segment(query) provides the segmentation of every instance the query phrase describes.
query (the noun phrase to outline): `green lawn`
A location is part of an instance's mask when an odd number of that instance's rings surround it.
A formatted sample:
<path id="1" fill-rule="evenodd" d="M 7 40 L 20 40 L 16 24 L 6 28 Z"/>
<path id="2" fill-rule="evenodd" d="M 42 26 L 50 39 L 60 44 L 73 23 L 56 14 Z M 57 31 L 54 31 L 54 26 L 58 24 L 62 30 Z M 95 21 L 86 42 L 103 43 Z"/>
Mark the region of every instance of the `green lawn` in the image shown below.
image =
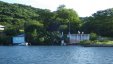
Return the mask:
<path id="1" fill-rule="evenodd" d="M 100 42 L 102 41 L 97 41 L 96 44 L 102 44 L 113 45 L 113 41 L 106 41 Z"/>

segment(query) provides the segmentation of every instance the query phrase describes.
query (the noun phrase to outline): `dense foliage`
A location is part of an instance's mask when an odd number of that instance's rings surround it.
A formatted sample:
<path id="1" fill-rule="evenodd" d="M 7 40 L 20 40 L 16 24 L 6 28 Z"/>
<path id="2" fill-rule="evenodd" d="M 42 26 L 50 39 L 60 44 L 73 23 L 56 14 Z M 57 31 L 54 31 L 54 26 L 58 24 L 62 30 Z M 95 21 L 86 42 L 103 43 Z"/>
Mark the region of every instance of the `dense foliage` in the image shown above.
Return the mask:
<path id="1" fill-rule="evenodd" d="M 98 11 L 91 16 L 89 17 L 82 18 L 83 22 L 84 20 L 83 26 L 84 27 L 82 27 L 85 32 L 89 33 L 94 32 L 92 33 L 97 33 L 98 35 L 105 36 L 113 37 L 113 8 L 109 9 Z"/>
<path id="2" fill-rule="evenodd" d="M 73 9 L 69 9 L 65 8 L 65 6 L 63 5 L 59 6 L 57 10 L 52 12 L 50 10 L 46 9 L 33 8 L 33 7 L 20 4 L 13 4 L 7 3 L 0 1 L 0 25 L 4 25 L 5 26 L 5 30 L 3 32 L 5 35 L 6 36 L 12 37 L 17 35 L 22 34 L 24 33 L 26 37 L 26 41 L 31 44 L 60 44 L 61 34 L 61 32 L 65 32 L 65 34 L 67 34 L 69 30 L 68 28 L 70 23 L 71 24 L 70 28 L 71 27 L 70 31 L 73 33 L 77 31 L 80 27 L 80 20 L 77 14 Z M 1 36 L 2 41 L 1 39 L 0 42 L 2 42 L 6 41 L 6 37 L 4 41 L 3 41 L 2 37 Z"/>

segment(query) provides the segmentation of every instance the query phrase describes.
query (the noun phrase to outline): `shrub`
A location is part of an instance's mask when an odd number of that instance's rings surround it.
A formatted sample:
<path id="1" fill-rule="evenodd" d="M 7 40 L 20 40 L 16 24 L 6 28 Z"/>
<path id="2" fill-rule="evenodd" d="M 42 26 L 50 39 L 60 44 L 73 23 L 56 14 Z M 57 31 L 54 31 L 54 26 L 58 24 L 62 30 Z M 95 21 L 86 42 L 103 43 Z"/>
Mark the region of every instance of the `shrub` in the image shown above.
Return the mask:
<path id="1" fill-rule="evenodd" d="M 9 36 L 0 36 L 0 45 L 8 45 L 12 44 L 11 37 Z"/>
<path id="2" fill-rule="evenodd" d="M 91 33 L 90 36 L 90 40 L 95 41 L 93 40 L 97 40 L 98 37 L 96 33 Z"/>
<path id="3" fill-rule="evenodd" d="M 80 41 L 80 45 L 88 45 L 92 43 L 90 40 L 82 40 L 84 41 Z"/>

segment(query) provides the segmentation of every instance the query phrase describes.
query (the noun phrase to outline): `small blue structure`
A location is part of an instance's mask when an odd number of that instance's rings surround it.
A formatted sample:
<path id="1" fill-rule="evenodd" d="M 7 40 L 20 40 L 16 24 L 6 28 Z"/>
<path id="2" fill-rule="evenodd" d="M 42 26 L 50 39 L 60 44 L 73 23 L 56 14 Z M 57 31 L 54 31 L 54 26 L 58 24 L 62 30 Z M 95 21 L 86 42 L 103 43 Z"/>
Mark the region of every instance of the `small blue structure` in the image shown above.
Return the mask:
<path id="1" fill-rule="evenodd" d="M 25 44 L 25 35 L 23 34 L 15 36 L 13 38 L 13 44 L 19 44 L 17 45 L 21 44 Z"/>

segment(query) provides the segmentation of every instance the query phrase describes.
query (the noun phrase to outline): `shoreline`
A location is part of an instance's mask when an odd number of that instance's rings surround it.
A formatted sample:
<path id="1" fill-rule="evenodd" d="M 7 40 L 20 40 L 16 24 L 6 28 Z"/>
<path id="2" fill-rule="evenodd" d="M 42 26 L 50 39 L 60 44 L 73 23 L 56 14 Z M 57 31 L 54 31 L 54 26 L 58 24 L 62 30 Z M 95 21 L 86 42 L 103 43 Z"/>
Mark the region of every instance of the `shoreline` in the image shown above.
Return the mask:
<path id="1" fill-rule="evenodd" d="M 82 45 L 80 46 L 87 47 L 113 47 L 113 45 L 105 44 L 90 44 L 88 45 Z"/>
<path id="2" fill-rule="evenodd" d="M 70 45 L 63 45 L 66 46 L 76 46 L 89 47 L 113 47 L 113 45 L 103 44 L 91 44 L 87 45 L 75 44 L 74 45 L 72 44 Z M 63 46 L 61 45 L 26 45 L 29 46 Z M 25 45 L 0 45 L 1 46 L 27 46 Z"/>
<path id="3" fill-rule="evenodd" d="M 71 44 L 67 43 L 69 44 L 63 45 L 58 44 L 60 45 L 56 44 L 52 45 L 54 44 L 41 44 L 33 45 L 35 44 L 29 45 L 21 45 L 15 44 L 17 45 L 13 44 L 0 44 L 0 46 L 76 46 L 89 47 L 113 47 L 113 44 L 85 44 L 75 43 L 77 44 L 73 43 L 75 44 Z"/>

